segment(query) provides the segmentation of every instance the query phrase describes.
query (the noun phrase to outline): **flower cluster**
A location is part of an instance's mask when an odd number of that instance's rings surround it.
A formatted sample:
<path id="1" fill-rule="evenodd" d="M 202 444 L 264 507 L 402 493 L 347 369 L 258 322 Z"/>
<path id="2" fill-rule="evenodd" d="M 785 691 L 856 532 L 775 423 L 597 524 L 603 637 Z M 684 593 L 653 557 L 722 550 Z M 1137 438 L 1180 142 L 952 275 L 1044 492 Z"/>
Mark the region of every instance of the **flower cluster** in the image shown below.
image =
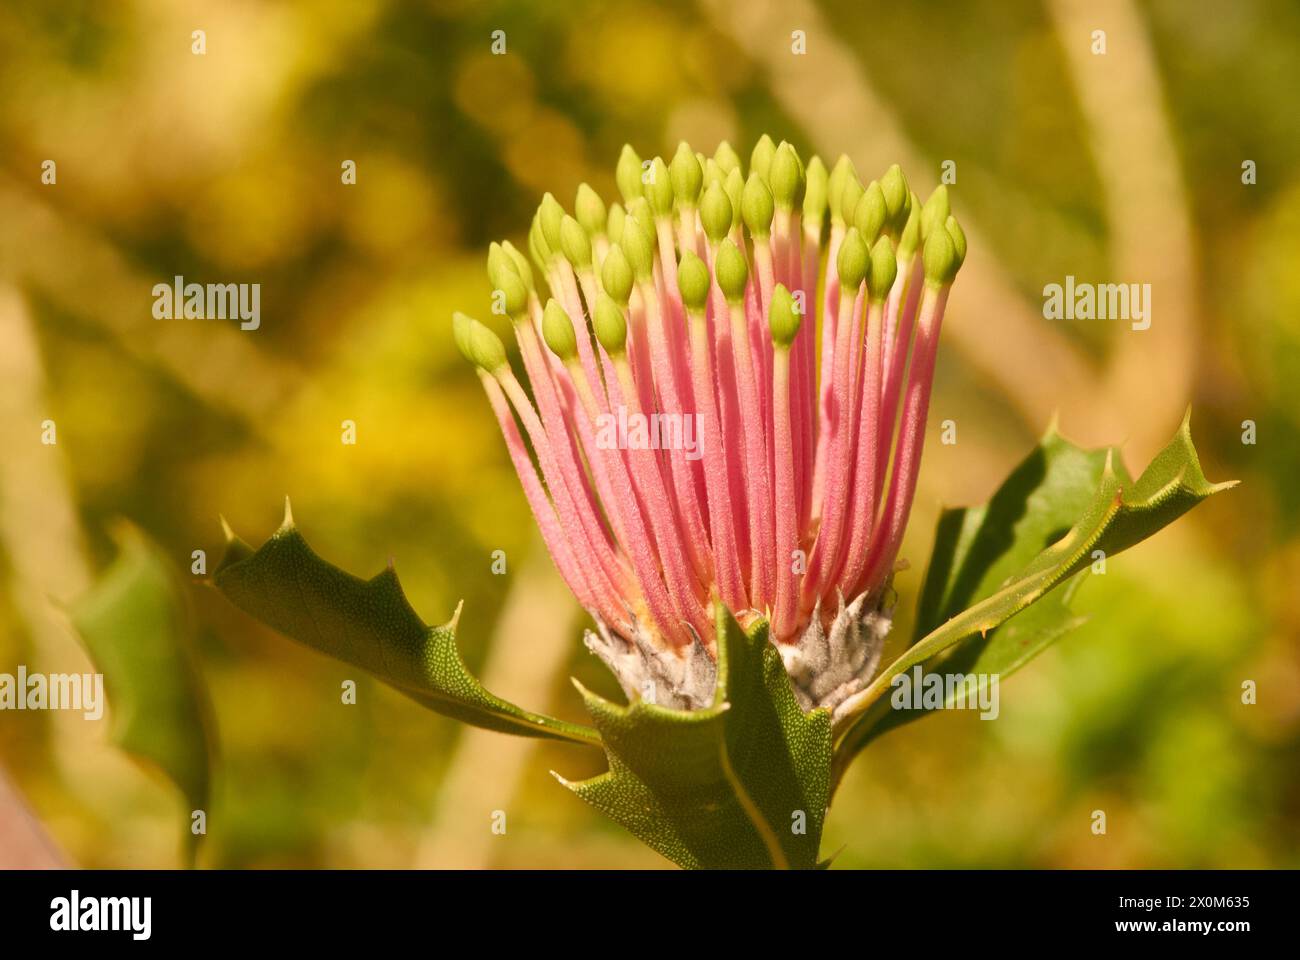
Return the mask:
<path id="1" fill-rule="evenodd" d="M 847 156 L 832 169 L 764 136 L 750 154 L 747 176 L 735 151 L 725 142 L 708 158 L 681 143 L 671 161 L 643 160 L 625 146 L 615 173 L 623 201 L 609 206 L 587 185 L 579 187 L 572 216 L 548 193 L 532 222 L 527 246 L 550 294 L 544 293 L 528 260 L 509 242 L 492 245 L 487 262 L 495 313 L 509 318 L 532 394 L 516 379 L 501 339 L 485 324 L 458 313 L 452 326 L 460 350 L 474 363 L 547 546 L 559 571 L 599 627 L 587 640 L 632 695 L 686 710 L 711 703 L 715 682 L 714 605 L 722 602 L 746 625 L 765 617 L 804 707 L 835 708 L 869 680 L 890 622 L 892 576 L 915 489 L 942 315 L 967 244 L 941 185 L 923 205 L 896 165 L 864 186 Z"/>

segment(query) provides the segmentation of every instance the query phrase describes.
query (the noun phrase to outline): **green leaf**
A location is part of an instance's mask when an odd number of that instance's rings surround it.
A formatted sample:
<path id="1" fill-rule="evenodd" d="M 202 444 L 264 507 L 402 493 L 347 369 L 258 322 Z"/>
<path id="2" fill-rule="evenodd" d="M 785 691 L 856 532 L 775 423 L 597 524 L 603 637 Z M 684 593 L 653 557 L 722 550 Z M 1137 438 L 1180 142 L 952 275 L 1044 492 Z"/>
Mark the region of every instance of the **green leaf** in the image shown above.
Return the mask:
<path id="1" fill-rule="evenodd" d="M 1132 484 L 1112 447 L 1086 451 L 1069 442 L 1052 428 L 1023 462 L 1007 478 L 988 503 L 982 506 L 944 510 L 936 528 L 935 542 L 918 604 L 916 637 L 924 636 L 977 600 L 988 596 L 1068 531 L 1094 500 L 1109 457 L 1117 475 L 1126 484 Z"/>
<path id="2" fill-rule="evenodd" d="M 295 527 L 287 502 L 285 524 L 255 552 L 229 531 L 226 552 L 214 574 L 214 583 L 234 604 L 267 625 L 308 646 L 371 673 L 428 708 L 471 725 L 506 733 L 590 744 L 599 743 L 598 735 L 589 727 L 526 711 L 489 693 L 468 670 L 456 646 L 455 631 L 460 608 L 450 622 L 441 626 L 427 626 L 408 604 L 392 565 L 370 580 L 362 580 L 331 565 L 315 554 Z"/>
<path id="3" fill-rule="evenodd" d="M 609 772 L 583 782 L 561 782 L 673 862 L 687 868 L 814 868 L 829 794 L 831 723 L 825 710 L 802 713 L 777 650 L 768 642 L 767 624 L 761 623 L 748 635 L 720 605 L 717 622 L 718 688 L 712 707 L 690 712 L 667 709 L 639 700 L 623 708 L 579 687 L 608 753 Z"/>
<path id="4" fill-rule="evenodd" d="M 1157 532 L 1209 496 L 1236 483 L 1210 484 L 1204 477 L 1190 435 L 1189 417 L 1185 417 L 1177 434 L 1135 483 L 1126 472 L 1115 448 L 1084 452 L 1051 431 L 984 507 L 945 512 L 940 520 L 935 549 L 919 604 L 917 634 L 925 636 L 876 677 L 841 723 L 835 770 L 840 774 L 854 754 L 875 736 L 926 711 L 891 711 L 886 693 L 893 678 L 919 664 L 954 673 L 1009 674 L 1083 622 L 1069 610 L 1069 599 L 1099 551 L 1109 558 Z M 1049 592 L 1073 577 L 1065 591 Z"/>
<path id="5" fill-rule="evenodd" d="M 178 786 L 190 807 L 185 817 L 188 854 L 192 858 L 199 838 L 188 829 L 190 811 L 208 809 L 211 757 L 215 747 L 214 726 L 207 693 L 198 664 L 193 617 L 185 590 L 166 555 L 134 526 L 124 523 L 114 532 L 119 554 L 101 578 L 70 608 L 71 620 L 97 669 L 103 673 L 110 706 L 112 739 L 120 748 L 144 763 L 155 765 Z"/>

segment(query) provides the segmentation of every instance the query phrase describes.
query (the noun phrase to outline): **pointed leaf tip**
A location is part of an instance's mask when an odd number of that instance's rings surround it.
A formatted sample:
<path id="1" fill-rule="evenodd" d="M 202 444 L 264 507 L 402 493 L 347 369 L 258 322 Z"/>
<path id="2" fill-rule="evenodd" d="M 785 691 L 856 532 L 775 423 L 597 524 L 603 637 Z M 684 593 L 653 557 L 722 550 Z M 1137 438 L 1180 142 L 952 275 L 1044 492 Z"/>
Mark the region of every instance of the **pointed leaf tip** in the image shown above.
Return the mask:
<path id="1" fill-rule="evenodd" d="M 464 599 L 459 600 L 451 617 L 446 624 L 443 625 L 443 628 L 453 633 L 456 633 L 464 605 Z"/>
<path id="2" fill-rule="evenodd" d="M 1060 408 L 1058 407 L 1053 409 L 1048 425 L 1040 441 L 1044 443 L 1054 438 L 1061 437 L 1060 426 Z"/>
<path id="3" fill-rule="evenodd" d="M 278 531 L 256 551 L 245 548 L 230 551 L 212 575 L 215 585 L 231 602 L 267 625 L 312 648 L 370 672 L 424 706 L 465 723 L 500 732 L 550 738 L 591 745 L 599 742 L 593 729 L 527 711 L 488 692 L 468 670 L 456 644 L 455 631 L 463 605 L 459 604 L 447 627 L 430 627 L 420 618 L 404 595 L 392 565 L 369 580 L 362 580 L 326 562 L 313 551 L 295 527 Z"/>
<path id="4" fill-rule="evenodd" d="M 840 774 L 853 754 L 879 732 L 920 714 L 885 719 L 866 708 L 885 694 L 892 677 L 941 655 L 964 672 L 1008 674 L 1080 623 L 1067 604 L 1078 574 L 1088 574 L 1096 550 L 1111 558 L 1157 532 L 1225 486 L 1206 483 L 1189 436 L 1180 431 L 1136 480 L 1129 475 L 1115 447 L 1086 451 L 1058 438 L 1043 443 L 1014 471 L 989 504 L 943 515 L 917 613 L 917 639 L 904 654 L 880 672 L 851 708 L 836 716 L 837 732 L 843 733 L 835 762 Z M 981 639 L 975 646 L 967 641 L 978 634 Z"/>

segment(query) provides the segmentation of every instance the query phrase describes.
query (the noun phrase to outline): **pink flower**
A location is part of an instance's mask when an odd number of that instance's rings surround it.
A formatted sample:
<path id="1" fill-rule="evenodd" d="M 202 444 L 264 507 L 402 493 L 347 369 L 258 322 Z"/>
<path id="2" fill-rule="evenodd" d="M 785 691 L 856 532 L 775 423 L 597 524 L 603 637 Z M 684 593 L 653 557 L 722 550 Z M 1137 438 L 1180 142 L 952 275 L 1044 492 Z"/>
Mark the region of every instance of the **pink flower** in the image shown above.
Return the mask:
<path id="1" fill-rule="evenodd" d="M 805 167 L 792 146 L 762 138 L 751 155 L 749 179 L 726 143 L 708 160 L 682 143 L 671 163 L 642 161 L 626 146 L 616 171 L 625 204 L 609 207 L 584 184 L 571 217 L 547 194 L 528 234 L 531 253 L 551 294 L 544 303 L 527 260 L 509 243 L 492 246 L 488 261 L 495 312 L 510 317 L 533 396 L 517 381 L 500 340 L 484 325 L 458 313 L 453 326 L 460 349 L 474 362 L 548 549 L 565 580 L 599 626 L 587 644 L 609 664 L 629 694 L 690 709 L 711 703 L 714 685 L 714 604 L 723 603 L 747 626 L 766 618 L 804 707 L 835 707 L 870 679 L 891 621 L 893 573 L 915 489 L 942 315 L 967 244 L 941 186 L 922 207 L 896 165 L 864 187 L 845 156 L 830 173 L 815 156 Z"/>

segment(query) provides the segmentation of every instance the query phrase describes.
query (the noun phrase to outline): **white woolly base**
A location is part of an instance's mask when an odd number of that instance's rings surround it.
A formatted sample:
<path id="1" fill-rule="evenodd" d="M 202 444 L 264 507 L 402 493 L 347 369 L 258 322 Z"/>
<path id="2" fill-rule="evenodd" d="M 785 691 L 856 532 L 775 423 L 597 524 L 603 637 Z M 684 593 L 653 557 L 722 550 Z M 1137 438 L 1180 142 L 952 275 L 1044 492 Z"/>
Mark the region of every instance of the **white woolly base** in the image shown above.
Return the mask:
<path id="1" fill-rule="evenodd" d="M 805 712 L 822 707 L 834 712 L 842 703 L 865 687 L 878 667 L 885 638 L 892 627 L 892 612 L 896 596 L 889 581 L 875 595 L 861 594 L 846 606 L 841 597 L 838 611 L 828 628 L 824 626 L 819 604 L 798 642 L 778 645 L 798 701 Z M 630 701 L 639 700 L 674 709 L 691 710 L 708 707 L 714 702 L 717 665 L 697 636 L 685 652 L 663 648 L 637 624 L 631 640 L 613 632 L 597 617 L 597 630 L 585 632 L 585 645 L 609 667 Z"/>
<path id="2" fill-rule="evenodd" d="M 716 664 L 697 636 L 685 652 L 659 647 L 639 626 L 634 624 L 634 636 L 630 641 L 614 633 L 597 617 L 597 631 L 587 631 L 584 638 L 585 645 L 609 667 L 630 701 L 639 700 L 672 709 L 691 710 L 705 708 L 713 703 L 716 686 Z"/>
<path id="3" fill-rule="evenodd" d="M 843 702 L 865 687 L 878 667 L 885 639 L 892 626 L 892 611 L 896 597 L 888 581 L 876 595 L 861 594 L 846 606 L 841 596 L 838 611 L 827 630 L 824 626 L 819 603 L 810 622 L 796 643 L 778 645 L 800 706 L 806 711 L 822 707 L 834 712 Z"/>

